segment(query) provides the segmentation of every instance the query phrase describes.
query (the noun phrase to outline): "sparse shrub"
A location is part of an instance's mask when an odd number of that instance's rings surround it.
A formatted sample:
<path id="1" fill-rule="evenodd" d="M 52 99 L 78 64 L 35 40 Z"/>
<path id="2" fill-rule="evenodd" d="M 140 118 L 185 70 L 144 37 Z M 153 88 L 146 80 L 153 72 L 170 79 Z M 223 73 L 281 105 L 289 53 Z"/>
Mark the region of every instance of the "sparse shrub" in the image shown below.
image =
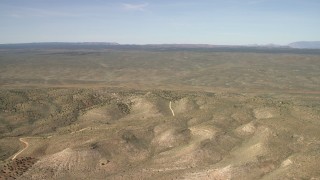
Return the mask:
<path id="1" fill-rule="evenodd" d="M 117 105 L 120 111 L 125 114 L 129 114 L 130 112 L 130 108 L 127 104 L 120 102 L 121 103 L 117 103 Z"/>

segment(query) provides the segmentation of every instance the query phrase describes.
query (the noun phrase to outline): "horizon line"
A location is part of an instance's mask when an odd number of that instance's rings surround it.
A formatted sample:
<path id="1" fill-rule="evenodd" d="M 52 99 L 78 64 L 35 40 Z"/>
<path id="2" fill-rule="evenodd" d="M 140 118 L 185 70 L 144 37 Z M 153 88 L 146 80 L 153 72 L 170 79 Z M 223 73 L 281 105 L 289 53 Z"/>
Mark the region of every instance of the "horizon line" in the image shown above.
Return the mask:
<path id="1" fill-rule="evenodd" d="M 290 47 L 294 44 L 297 43 L 315 43 L 320 44 L 320 41 L 307 41 L 303 40 L 305 41 L 296 41 L 285 44 L 266 43 L 264 44 L 253 43 L 247 44 L 222 44 L 202 43 L 140 43 L 121 43 L 115 42 L 109 41 L 111 42 L 105 41 L 49 41 L 29 42 L 25 42 L 5 43 L 0 43 L 0 45 L 8 45 L 39 44 L 60 44 L 58 43 L 64 44 L 62 43 L 69 44 L 74 44 L 99 45 L 97 44 L 103 45 L 101 44 L 108 45 L 112 45 L 117 46 L 115 45 L 124 46 L 190 46 L 207 47 L 275 47 L 273 48 Z"/>
<path id="2" fill-rule="evenodd" d="M 223 44 L 203 43 L 159 43 L 121 43 L 109 41 L 37 41 L 35 42 L 22 42 L 4 43 L 0 43 L 0 45 L 5 45 L 24 44 L 32 44 L 59 43 L 80 43 L 78 44 L 85 43 L 98 43 L 103 44 L 103 43 L 107 44 L 122 45 L 198 45 L 217 46 L 286 46 L 292 43 L 299 42 L 319 42 L 317 41 L 296 41 L 286 44 L 266 43 L 259 44 L 259 43 L 238 44 Z"/>

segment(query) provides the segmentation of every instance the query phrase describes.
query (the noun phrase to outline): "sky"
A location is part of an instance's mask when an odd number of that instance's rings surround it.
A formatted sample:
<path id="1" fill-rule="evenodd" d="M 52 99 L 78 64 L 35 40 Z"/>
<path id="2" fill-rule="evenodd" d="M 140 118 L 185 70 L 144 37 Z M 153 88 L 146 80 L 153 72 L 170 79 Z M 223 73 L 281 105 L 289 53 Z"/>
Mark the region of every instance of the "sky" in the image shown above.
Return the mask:
<path id="1" fill-rule="evenodd" d="M 0 43 L 57 42 L 116 42 L 122 44 L 204 44 L 231 45 L 264 44 L 273 43 L 283 45 L 297 41 L 320 41 L 320 0 L 140 0 L 12 0 L 0 0 Z"/>

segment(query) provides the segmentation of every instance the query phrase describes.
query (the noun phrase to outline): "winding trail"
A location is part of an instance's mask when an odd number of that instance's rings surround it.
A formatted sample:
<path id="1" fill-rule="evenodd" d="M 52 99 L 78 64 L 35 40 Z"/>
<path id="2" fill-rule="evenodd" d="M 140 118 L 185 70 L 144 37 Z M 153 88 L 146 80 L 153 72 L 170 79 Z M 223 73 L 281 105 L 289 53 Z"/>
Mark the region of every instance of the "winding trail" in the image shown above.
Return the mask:
<path id="1" fill-rule="evenodd" d="M 12 158 L 12 160 L 13 160 L 24 151 L 29 147 L 29 144 L 26 140 L 25 142 L 25 138 L 19 138 L 19 141 L 23 143 L 25 147 L 15 154 Z"/>
<path id="2" fill-rule="evenodd" d="M 28 139 L 44 139 L 42 138 L 48 139 L 52 137 L 53 136 L 50 136 L 46 137 L 29 137 L 19 138 L 19 141 L 24 144 L 24 148 L 19 151 L 15 154 L 13 156 L 11 159 L 12 160 L 16 159 L 17 157 L 18 156 L 23 152 L 29 147 L 29 143 L 25 140 Z M 86 127 L 88 128 L 84 128 L 77 131 L 71 132 L 70 134 L 81 132 L 85 130 L 90 129 L 90 127 Z"/>
<path id="3" fill-rule="evenodd" d="M 28 139 L 49 139 L 53 136 L 50 136 L 46 137 L 30 137 L 18 138 L 20 139 L 18 140 L 24 144 L 24 148 L 20 150 L 20 151 L 13 155 L 13 157 L 11 159 L 13 160 L 23 152 L 29 147 L 29 143 L 25 140 Z"/>
<path id="4" fill-rule="evenodd" d="M 173 116 L 175 116 L 174 112 L 171 105 L 172 104 L 171 100 L 169 103 L 169 107 L 171 111 Z"/>

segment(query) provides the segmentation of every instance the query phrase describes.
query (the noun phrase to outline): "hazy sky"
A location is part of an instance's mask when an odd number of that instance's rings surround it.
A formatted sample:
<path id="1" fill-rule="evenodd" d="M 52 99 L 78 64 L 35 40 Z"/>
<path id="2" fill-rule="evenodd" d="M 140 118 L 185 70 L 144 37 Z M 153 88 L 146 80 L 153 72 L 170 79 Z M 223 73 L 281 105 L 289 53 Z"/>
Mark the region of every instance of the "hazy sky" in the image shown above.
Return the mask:
<path id="1" fill-rule="evenodd" d="M 0 43 L 41 42 L 81 42 L 86 41 L 115 42 L 126 44 L 171 43 L 231 44 L 266 44 L 270 43 L 285 44 L 295 41 L 305 40 L 310 41 L 320 40 L 320 0 L 183 0 L 147 0 L 143 1 L 129 0 L 6 0 L 0 0 Z"/>

